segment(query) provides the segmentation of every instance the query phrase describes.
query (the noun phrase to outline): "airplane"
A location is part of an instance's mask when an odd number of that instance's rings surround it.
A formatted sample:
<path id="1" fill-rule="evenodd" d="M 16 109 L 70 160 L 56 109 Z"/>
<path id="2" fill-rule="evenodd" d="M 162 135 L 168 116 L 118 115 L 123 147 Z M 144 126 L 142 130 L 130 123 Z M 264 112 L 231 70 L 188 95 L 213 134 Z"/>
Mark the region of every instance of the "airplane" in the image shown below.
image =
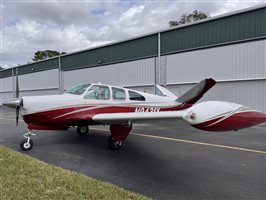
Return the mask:
<path id="1" fill-rule="evenodd" d="M 20 112 L 24 121 L 28 127 L 28 132 L 24 134 L 25 139 L 20 144 L 20 148 L 24 151 L 32 150 L 33 144 L 31 137 L 36 130 L 66 130 L 71 127 L 77 127 L 76 132 L 82 136 L 87 134 L 89 130 L 89 126 L 96 125 L 109 125 L 111 134 L 107 140 L 108 147 L 112 150 L 117 150 L 122 147 L 132 128 L 132 123 L 145 123 L 158 120 L 179 119 L 184 120 L 192 126 L 198 129 L 208 131 L 234 131 L 260 124 L 266 122 L 266 114 L 264 113 L 239 104 L 221 101 L 207 101 L 195 104 L 202 96 L 217 83 L 213 78 L 204 79 L 189 90 L 179 97 L 163 86 L 157 85 L 156 86 L 162 95 L 156 95 L 125 88 L 98 83 L 86 83 L 75 86 L 67 90 L 62 95 L 31 96 L 19 97 L 19 91 L 18 76 L 16 76 L 16 99 L 2 104 L 16 109 L 16 122 L 17 126 Z"/>

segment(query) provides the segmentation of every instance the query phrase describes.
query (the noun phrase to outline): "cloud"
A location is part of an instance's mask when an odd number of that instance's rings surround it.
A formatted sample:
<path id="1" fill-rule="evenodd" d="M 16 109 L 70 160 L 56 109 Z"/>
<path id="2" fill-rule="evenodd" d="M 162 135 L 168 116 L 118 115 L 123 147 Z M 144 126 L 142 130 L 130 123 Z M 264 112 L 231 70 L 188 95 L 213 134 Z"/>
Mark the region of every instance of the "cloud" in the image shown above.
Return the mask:
<path id="1" fill-rule="evenodd" d="M 249 7 L 265 1 L 243 1 L 239 2 L 231 1 L 211 1 L 207 2 L 193 1 L 187 3 L 176 1 L 84 1 L 31 1 L 14 2 L 10 1 L 1 4 L 3 25 L 2 30 L 2 43 L 3 47 L 2 52 L 2 66 L 13 66 L 26 63 L 30 61 L 35 51 L 48 49 L 71 52 L 115 41 L 126 39 L 130 37 L 148 33 L 168 27 L 168 21 L 177 19 L 184 13 L 189 13 L 195 9 L 206 12 L 213 16 L 242 8 Z"/>

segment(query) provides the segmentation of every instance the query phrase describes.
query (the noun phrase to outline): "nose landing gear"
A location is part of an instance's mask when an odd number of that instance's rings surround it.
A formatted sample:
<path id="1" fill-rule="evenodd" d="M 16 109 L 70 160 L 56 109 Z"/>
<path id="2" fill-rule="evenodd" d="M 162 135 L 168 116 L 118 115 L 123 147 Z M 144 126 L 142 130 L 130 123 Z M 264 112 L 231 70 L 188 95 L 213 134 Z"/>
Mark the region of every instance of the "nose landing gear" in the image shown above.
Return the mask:
<path id="1" fill-rule="evenodd" d="M 28 132 L 24 134 L 25 139 L 20 143 L 20 146 L 21 150 L 26 151 L 31 150 L 33 146 L 33 142 L 30 137 L 35 135 L 37 134 L 34 134 L 30 129 Z"/>

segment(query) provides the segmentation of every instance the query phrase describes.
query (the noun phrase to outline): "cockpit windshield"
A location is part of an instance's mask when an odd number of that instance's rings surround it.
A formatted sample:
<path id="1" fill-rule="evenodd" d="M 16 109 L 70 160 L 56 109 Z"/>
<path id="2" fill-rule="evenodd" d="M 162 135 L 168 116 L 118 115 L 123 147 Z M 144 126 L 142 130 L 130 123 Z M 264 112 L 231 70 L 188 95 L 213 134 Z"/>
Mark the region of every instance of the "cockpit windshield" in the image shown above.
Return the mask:
<path id="1" fill-rule="evenodd" d="M 91 84 L 81 84 L 83 85 L 78 85 L 71 88 L 64 92 L 70 94 L 79 95 L 83 94 L 86 90 Z"/>

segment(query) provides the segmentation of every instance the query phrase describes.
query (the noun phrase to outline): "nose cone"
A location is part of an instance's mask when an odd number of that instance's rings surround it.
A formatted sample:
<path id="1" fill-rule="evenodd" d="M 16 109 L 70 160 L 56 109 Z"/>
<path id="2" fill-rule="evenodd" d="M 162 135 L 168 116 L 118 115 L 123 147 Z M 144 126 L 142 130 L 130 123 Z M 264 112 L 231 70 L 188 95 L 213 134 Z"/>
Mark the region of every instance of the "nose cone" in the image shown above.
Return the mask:
<path id="1" fill-rule="evenodd" d="M 7 101 L 9 102 L 4 102 L 3 105 L 13 108 L 17 108 L 15 107 L 23 105 L 22 104 L 22 99 L 14 99 L 16 100 Z"/>

